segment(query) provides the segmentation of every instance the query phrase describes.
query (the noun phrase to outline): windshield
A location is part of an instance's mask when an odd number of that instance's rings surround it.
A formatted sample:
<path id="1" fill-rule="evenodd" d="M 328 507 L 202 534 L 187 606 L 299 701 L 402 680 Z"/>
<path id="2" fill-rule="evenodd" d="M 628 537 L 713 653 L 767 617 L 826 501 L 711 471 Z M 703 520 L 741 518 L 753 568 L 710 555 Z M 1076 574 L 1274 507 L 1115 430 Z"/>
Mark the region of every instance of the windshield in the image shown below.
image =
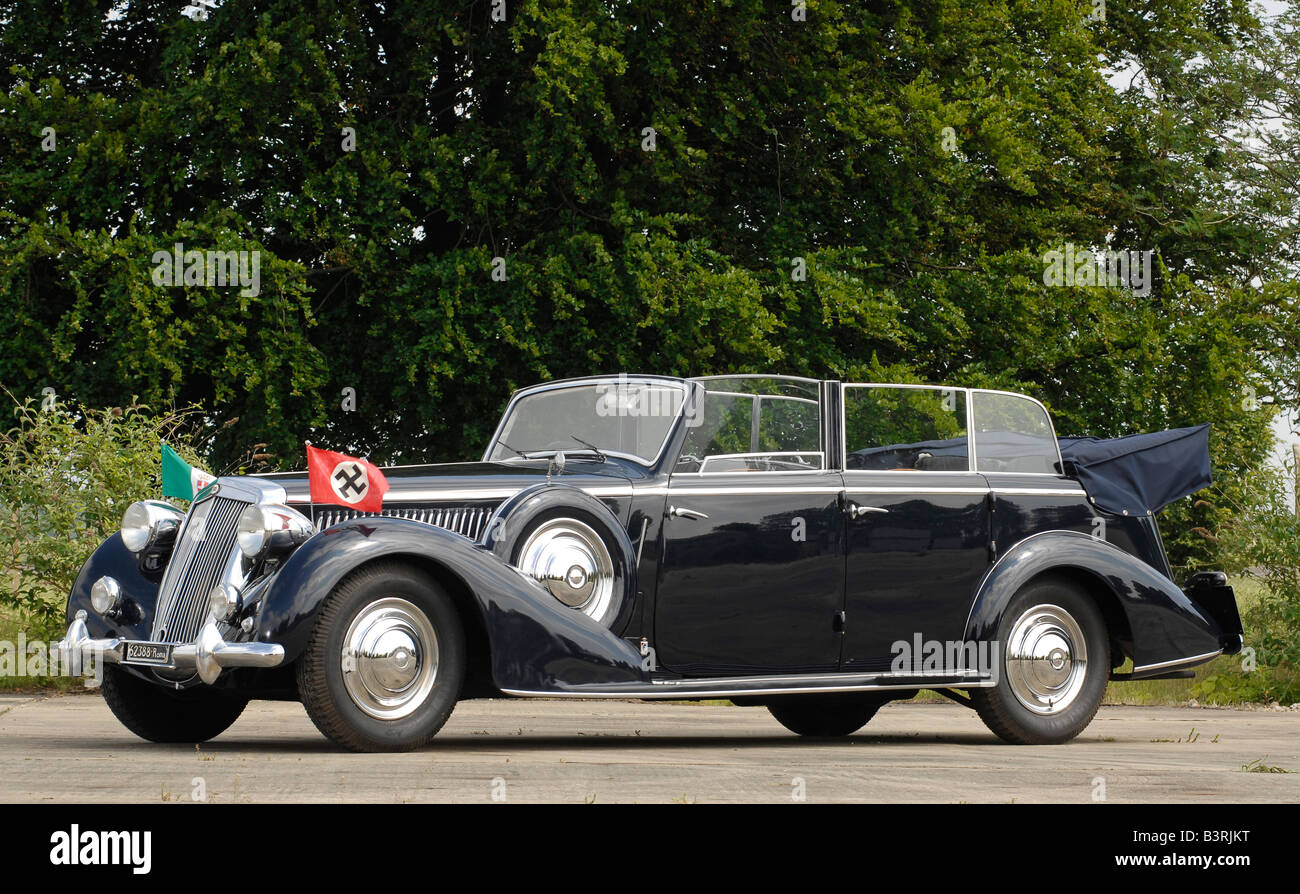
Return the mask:
<path id="1" fill-rule="evenodd" d="M 490 462 L 556 453 L 592 454 L 594 448 L 603 453 L 633 458 L 648 464 L 657 458 L 682 405 L 685 392 L 684 386 L 674 383 L 644 383 L 619 380 L 578 384 L 544 389 L 520 397 L 511 407 L 485 458 Z"/>

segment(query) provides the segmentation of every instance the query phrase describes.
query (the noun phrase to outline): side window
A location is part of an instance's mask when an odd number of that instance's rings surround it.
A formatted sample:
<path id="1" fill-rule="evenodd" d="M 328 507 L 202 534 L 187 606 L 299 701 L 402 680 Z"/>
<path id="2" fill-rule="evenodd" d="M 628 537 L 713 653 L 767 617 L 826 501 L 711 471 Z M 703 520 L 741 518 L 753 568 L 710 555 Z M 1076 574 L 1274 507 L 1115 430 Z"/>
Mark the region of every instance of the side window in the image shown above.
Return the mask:
<path id="1" fill-rule="evenodd" d="M 973 395 L 973 410 L 977 467 L 979 472 L 1013 472 L 1058 473 L 1059 451 L 1053 428 L 1045 411 L 1038 403 L 1018 395 L 975 391 Z"/>
<path id="2" fill-rule="evenodd" d="M 817 402 L 776 396 L 760 397 L 759 438 L 758 450 L 765 452 L 816 452 L 820 450 L 820 416 Z"/>
<path id="3" fill-rule="evenodd" d="M 689 422 L 678 464 L 679 470 L 686 465 L 699 465 L 706 457 L 725 454 L 734 454 L 748 452 L 753 426 L 753 401 L 751 396 L 741 395 L 707 393 L 702 408 Z"/>
<path id="4" fill-rule="evenodd" d="M 728 390 L 715 390 L 713 385 L 706 391 L 702 406 L 688 422 L 688 429 L 676 467 L 677 472 L 810 471 L 824 468 L 821 440 L 820 403 L 813 389 L 811 397 L 781 393 L 762 379 L 728 379 L 716 383 Z"/>
<path id="5" fill-rule="evenodd" d="M 903 471 L 969 471 L 966 423 L 966 392 L 959 389 L 920 388 L 846 385 L 844 389 L 846 468 L 850 470 Z"/>

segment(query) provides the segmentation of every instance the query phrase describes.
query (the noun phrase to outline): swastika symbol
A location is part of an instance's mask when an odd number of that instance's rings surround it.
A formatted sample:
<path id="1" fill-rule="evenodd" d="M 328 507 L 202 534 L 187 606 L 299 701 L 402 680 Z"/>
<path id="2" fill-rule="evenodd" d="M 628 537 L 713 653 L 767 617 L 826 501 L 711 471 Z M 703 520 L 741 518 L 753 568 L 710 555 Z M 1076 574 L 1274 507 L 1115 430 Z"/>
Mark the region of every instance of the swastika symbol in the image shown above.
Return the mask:
<path id="1" fill-rule="evenodd" d="M 334 468 L 330 481 L 331 487 L 335 494 L 344 502 L 350 504 L 358 502 L 364 497 L 369 487 L 368 479 L 364 469 L 358 462 L 341 462 Z"/>

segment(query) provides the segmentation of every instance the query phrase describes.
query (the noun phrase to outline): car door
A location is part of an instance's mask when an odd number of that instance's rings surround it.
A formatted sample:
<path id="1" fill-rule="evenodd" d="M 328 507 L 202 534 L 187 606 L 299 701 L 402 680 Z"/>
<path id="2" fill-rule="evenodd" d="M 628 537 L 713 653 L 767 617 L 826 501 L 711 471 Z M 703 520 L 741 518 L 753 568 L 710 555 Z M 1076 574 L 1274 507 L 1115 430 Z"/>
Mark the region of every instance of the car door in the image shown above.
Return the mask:
<path id="1" fill-rule="evenodd" d="M 990 518 L 987 481 L 969 467 L 967 391 L 910 386 L 847 385 L 843 387 L 846 554 L 845 626 L 843 670 L 886 671 L 903 651 L 894 644 L 906 642 L 909 656 L 916 641 L 960 642 L 975 589 L 990 564 Z"/>
<path id="2" fill-rule="evenodd" d="M 836 469 L 828 469 L 819 383 L 737 378 L 705 381 L 704 408 L 688 435 L 669 481 L 654 629 L 657 660 L 664 669 L 696 677 L 834 671 L 839 663 L 838 615 L 843 603 L 843 513 L 839 503 L 842 481 Z"/>

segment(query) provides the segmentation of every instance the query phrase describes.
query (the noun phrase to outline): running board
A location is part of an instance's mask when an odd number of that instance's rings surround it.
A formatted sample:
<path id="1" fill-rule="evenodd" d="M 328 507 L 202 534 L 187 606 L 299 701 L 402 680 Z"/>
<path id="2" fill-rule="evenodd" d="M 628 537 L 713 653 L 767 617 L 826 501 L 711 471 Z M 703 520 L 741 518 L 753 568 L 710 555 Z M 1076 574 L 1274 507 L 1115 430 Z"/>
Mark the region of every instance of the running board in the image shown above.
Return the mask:
<path id="1" fill-rule="evenodd" d="M 726 677 L 705 679 L 681 678 L 654 679 L 648 684 L 644 682 L 566 686 L 552 690 L 500 690 L 508 695 L 524 697 L 544 697 L 650 699 L 676 699 L 721 698 L 736 696 L 799 694 L 955 688 L 965 689 L 993 687 L 998 681 L 989 674 L 971 672 L 955 674 L 842 674 Z"/>

